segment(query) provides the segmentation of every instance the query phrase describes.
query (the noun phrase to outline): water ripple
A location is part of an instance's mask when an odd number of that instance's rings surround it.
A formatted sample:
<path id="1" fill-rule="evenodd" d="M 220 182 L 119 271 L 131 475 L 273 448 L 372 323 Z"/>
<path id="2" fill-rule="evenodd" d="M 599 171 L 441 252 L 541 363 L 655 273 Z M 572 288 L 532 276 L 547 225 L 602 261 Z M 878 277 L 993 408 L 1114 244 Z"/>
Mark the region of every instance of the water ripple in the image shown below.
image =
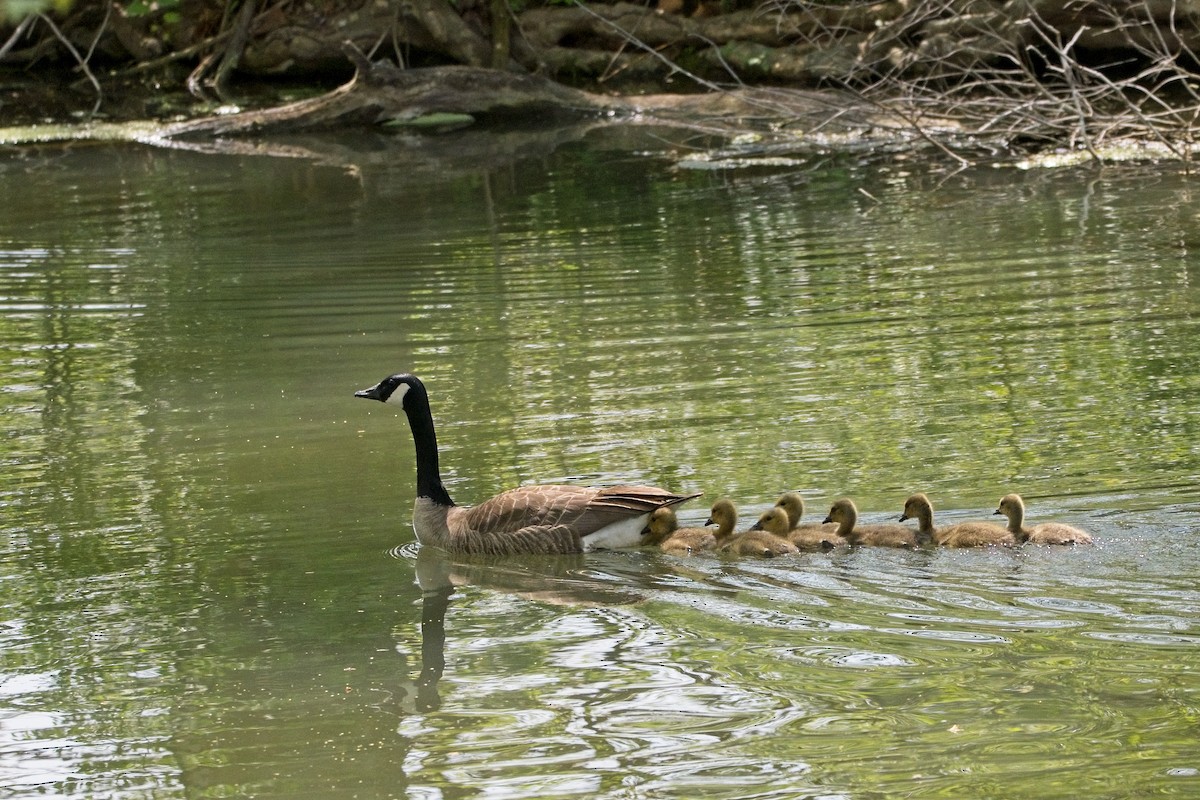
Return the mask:
<path id="1" fill-rule="evenodd" d="M 1173 168 L 1022 176 L 968 168 L 950 175 L 913 159 L 814 157 L 802 170 L 680 171 L 647 151 L 608 153 L 589 142 L 448 176 L 411 165 L 432 142 L 340 133 L 337 144 L 353 171 L 290 159 L 230 158 L 128 148 L 70 148 L 42 169 L 10 153 L 0 270 L 3 314 L 0 599 L 0 794 L 78 797 L 579 797 L 613 800 L 928 797 L 1189 797 L 1197 794 L 1195 647 L 1200 639 L 1196 416 L 1200 344 L 1195 179 Z M 1022 491 L 1033 519 L 1066 519 L 1095 531 L 1095 548 L 902 552 L 868 549 L 763 561 L 634 553 L 550 559 L 435 559 L 411 541 L 412 449 L 402 415 L 349 394 L 393 368 L 418 371 L 432 389 L 446 483 L 464 503 L 531 481 L 644 482 L 707 493 L 682 514 L 701 523 L 710 500 L 730 495 L 747 523 L 785 489 L 802 488 L 816 513 L 841 494 L 853 494 L 866 521 L 895 520 L 910 491 L 930 491 L 945 521 L 986 517 L 1004 491 Z"/>
<path id="2" fill-rule="evenodd" d="M 1088 631 L 1084 635 L 1100 640 L 1109 641 L 1170 647 L 1175 646 L 1186 646 L 1193 647 L 1200 643 L 1200 636 L 1188 636 L 1175 634 L 1135 632 L 1102 632 Z"/>

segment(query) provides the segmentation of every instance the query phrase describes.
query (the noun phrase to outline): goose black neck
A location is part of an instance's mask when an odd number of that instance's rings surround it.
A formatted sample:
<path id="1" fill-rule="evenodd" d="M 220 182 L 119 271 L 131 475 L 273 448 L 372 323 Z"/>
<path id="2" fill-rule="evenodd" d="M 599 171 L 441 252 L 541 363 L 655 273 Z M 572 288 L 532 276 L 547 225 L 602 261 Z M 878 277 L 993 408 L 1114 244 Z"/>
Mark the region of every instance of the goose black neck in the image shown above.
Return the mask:
<path id="1" fill-rule="evenodd" d="M 404 405 L 414 440 L 417 471 L 417 496 L 428 498 L 439 505 L 448 506 L 455 505 L 444 486 L 440 475 L 439 456 L 433 419 L 424 387 L 418 384 L 412 387 L 405 398 Z"/>

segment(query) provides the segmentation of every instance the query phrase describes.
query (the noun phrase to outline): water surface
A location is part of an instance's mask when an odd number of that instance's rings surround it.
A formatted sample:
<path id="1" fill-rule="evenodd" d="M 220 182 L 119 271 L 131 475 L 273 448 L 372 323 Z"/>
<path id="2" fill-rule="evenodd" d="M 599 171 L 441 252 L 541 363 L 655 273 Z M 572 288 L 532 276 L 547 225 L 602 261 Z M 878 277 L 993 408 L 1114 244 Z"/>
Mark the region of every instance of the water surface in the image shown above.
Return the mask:
<path id="1" fill-rule="evenodd" d="M 531 159 L 414 166 L 412 141 L 343 142 L 331 163 L 106 147 L 3 153 L 0 231 L 0 581 L 0 796 L 143 797 L 671 798 L 1189 796 L 1200 794 L 1197 528 L 1200 212 L 1189 177 L 1167 168 L 1082 172 L 945 171 L 918 160 L 823 157 L 772 168 L 697 171 L 661 155 L 661 143 L 591 137 Z M 1025 494 L 1031 518 L 1071 520 L 1098 536 L 1095 548 L 965 552 L 864 550 L 770 561 L 676 558 L 640 551 L 552 559 L 450 560 L 411 544 L 412 446 L 402 416 L 351 394 L 402 368 L 422 375 L 431 391 L 448 487 L 461 503 L 528 481 L 647 482 L 706 494 L 681 515 L 698 524 L 719 495 L 734 498 L 746 524 L 787 488 L 803 491 L 813 518 L 849 494 L 870 521 L 896 518 L 909 491 L 929 491 L 943 520 L 987 518 L 1004 492 Z"/>

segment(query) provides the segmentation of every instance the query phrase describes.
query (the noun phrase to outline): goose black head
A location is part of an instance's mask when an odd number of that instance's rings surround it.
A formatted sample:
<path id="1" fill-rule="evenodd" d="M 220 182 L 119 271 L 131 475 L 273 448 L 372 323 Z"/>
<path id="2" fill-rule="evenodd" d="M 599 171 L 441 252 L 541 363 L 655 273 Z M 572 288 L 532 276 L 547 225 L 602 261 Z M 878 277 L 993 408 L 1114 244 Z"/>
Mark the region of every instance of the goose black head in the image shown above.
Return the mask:
<path id="1" fill-rule="evenodd" d="M 390 376 L 381 381 L 373 387 L 355 392 L 355 397 L 377 400 L 386 403 L 394 403 L 403 406 L 410 391 L 415 395 L 425 395 L 425 389 L 422 383 L 416 376 L 409 373 L 398 373 Z"/>

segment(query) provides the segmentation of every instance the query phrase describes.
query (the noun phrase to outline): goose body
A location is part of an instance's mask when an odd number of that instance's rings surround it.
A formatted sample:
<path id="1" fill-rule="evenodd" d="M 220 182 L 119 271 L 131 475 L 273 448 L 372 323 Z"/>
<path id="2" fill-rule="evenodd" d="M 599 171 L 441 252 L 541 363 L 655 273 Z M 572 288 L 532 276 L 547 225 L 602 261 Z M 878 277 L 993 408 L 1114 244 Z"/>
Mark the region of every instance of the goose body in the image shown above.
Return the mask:
<path id="1" fill-rule="evenodd" d="M 1092 544 L 1093 540 L 1090 534 L 1079 528 L 1064 523 L 1054 522 L 1043 523 L 1032 526 L 1024 525 L 1025 506 L 1019 494 L 1007 494 L 1001 500 L 995 514 L 1007 516 L 1009 529 L 1019 543 L 1059 545 Z"/>
<path id="2" fill-rule="evenodd" d="M 850 498 L 843 498 L 834 502 L 824 522 L 837 524 L 838 535 L 854 546 L 905 547 L 914 548 L 929 542 L 919 531 L 898 523 L 858 524 L 858 509 Z"/>
<path id="3" fill-rule="evenodd" d="M 745 555 L 769 558 L 798 552 L 797 548 L 789 542 L 765 531 L 752 529 L 739 533 L 735 533 L 737 514 L 734 504 L 725 497 L 713 504 L 707 524 L 717 524 L 716 536 L 718 552 L 736 555 Z"/>
<path id="4" fill-rule="evenodd" d="M 845 545 L 849 543 L 838 534 L 837 525 L 822 523 L 801 523 L 805 507 L 802 496 L 797 492 L 785 492 L 774 505 L 786 512 L 789 528 L 782 537 L 793 543 L 801 551 L 822 551 Z"/>
<path id="5" fill-rule="evenodd" d="M 596 488 L 567 485 L 531 485 L 505 491 L 472 507 L 456 506 L 442 483 L 435 430 L 426 388 L 417 377 L 406 372 L 389 376 L 373 387 L 356 392 L 354 396 L 402 406 L 408 419 L 415 444 L 417 479 L 413 524 L 417 539 L 424 545 L 436 546 L 455 553 L 494 554 L 575 553 L 593 550 L 638 546 L 650 516 L 657 508 L 674 506 L 700 494 L 680 495 L 655 487 L 630 485 Z"/>
<path id="6" fill-rule="evenodd" d="M 935 544 L 946 547 L 961 548 L 992 546 L 1011 546 L 1017 543 L 1012 533 L 998 525 L 982 522 L 966 522 L 935 528 L 933 522 L 933 507 L 927 496 L 921 492 L 907 498 L 900 522 L 913 518 L 918 519 L 918 531 L 921 536 L 927 537 Z"/>
<path id="7" fill-rule="evenodd" d="M 643 532 L 642 545 L 658 546 L 662 551 L 676 555 L 690 555 L 706 550 L 713 550 L 716 546 L 716 539 L 713 532 L 707 528 L 679 527 L 677 518 L 673 508 L 666 506 L 655 510 L 650 516 L 649 521 Z"/>

